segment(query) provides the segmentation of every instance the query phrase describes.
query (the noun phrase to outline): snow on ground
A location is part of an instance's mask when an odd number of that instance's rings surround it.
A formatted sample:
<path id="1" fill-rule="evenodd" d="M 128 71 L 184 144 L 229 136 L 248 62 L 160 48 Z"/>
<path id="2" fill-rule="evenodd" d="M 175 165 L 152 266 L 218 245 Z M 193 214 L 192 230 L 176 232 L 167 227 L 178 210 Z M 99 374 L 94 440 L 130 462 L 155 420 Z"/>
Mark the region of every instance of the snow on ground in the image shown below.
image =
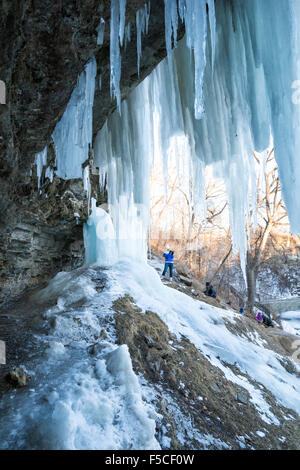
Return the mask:
<path id="1" fill-rule="evenodd" d="M 30 381 L 30 389 L 15 390 L 5 395 L 0 403 L 0 421 L 5 422 L 5 426 L 0 427 L 0 449 L 65 449 L 69 450 L 82 449 L 161 449 L 155 437 L 155 431 L 157 414 L 154 407 L 143 401 L 141 387 L 137 377 L 134 373 L 127 345 L 116 346 L 111 327 L 112 313 L 109 308 L 113 302 L 109 292 L 97 293 L 93 279 L 95 272 L 91 267 L 67 273 L 59 273 L 34 300 L 41 309 L 45 302 L 54 300 L 55 306 L 48 308 L 43 315 L 45 320 L 55 325 L 48 334 L 36 335 L 39 349 L 26 365 L 26 369 L 32 377 Z M 108 336 L 91 355 L 88 346 L 99 337 L 102 328 L 106 329 Z"/>
<path id="2" fill-rule="evenodd" d="M 179 408 L 176 402 L 169 393 L 164 390 L 162 386 L 158 385 L 155 391 L 145 380 L 141 375 L 139 378 L 142 385 L 143 396 L 148 403 L 159 400 L 157 389 L 160 391 L 160 397 L 163 396 L 168 405 L 169 412 L 172 414 L 177 426 L 177 439 L 184 447 L 189 448 L 193 446 L 192 441 L 197 442 L 202 446 L 203 450 L 211 449 L 212 447 L 219 450 L 226 449 L 231 449 L 231 447 L 226 443 L 208 433 L 203 434 L 197 429 L 195 429 L 190 416 L 185 415 Z M 168 423 L 166 426 L 162 426 L 161 431 L 160 441 L 164 449 L 169 449 L 171 445 L 171 439 L 167 436 L 170 430 L 171 424 Z"/>
<path id="3" fill-rule="evenodd" d="M 177 338 L 184 335 L 216 366 L 220 368 L 228 379 L 249 391 L 252 402 L 266 423 L 280 424 L 264 397 L 261 384 L 268 388 L 282 405 L 300 412 L 299 380 L 284 369 L 276 353 L 264 348 L 257 337 L 253 343 L 246 338 L 236 336 L 226 328 L 224 319 L 234 324 L 238 315 L 232 311 L 220 309 L 194 299 L 163 284 L 154 268 L 125 258 L 109 269 L 102 270 L 92 265 L 67 273 L 59 273 L 49 284 L 32 299 L 33 306 L 42 318 L 41 333 L 35 335 L 36 346 L 25 366 L 32 377 L 30 387 L 7 393 L 0 404 L 0 419 L 7 424 L 0 431 L 0 448 L 20 449 L 159 449 L 161 444 L 165 448 L 170 444 L 166 432 L 158 443 L 155 432 L 155 422 L 160 420 L 151 397 L 151 386 L 134 374 L 127 345 L 117 346 L 114 334 L 114 312 L 110 309 L 114 300 L 126 294 L 131 295 L 142 310 L 150 310 L 158 314 Z M 205 447 L 225 448 L 226 444 L 208 435 L 200 435 L 179 411 L 178 420 L 181 424 L 182 434 L 198 440 Z M 242 371 L 238 375 L 232 371 L 229 364 L 234 364 Z M 98 339 L 102 330 L 106 330 L 106 338 L 99 343 Z M 250 383 L 245 374 L 253 379 Z"/>
<path id="4" fill-rule="evenodd" d="M 287 372 L 280 362 L 278 354 L 258 344 L 254 344 L 245 338 L 237 337 L 226 328 L 224 320 L 234 322 L 238 315 L 231 311 L 220 309 L 194 299 L 174 289 L 163 285 L 157 272 L 150 266 L 143 265 L 130 260 L 122 260 L 109 272 L 112 287 L 114 284 L 121 295 L 127 293 L 133 297 L 137 305 L 144 310 L 151 310 L 158 314 L 168 326 L 171 332 L 179 338 L 184 334 L 201 351 L 207 356 L 213 365 L 219 367 L 224 373 L 227 379 L 248 390 L 251 396 L 251 400 L 261 414 L 266 423 L 280 424 L 278 419 L 274 416 L 259 387 L 254 385 L 242 375 L 242 373 L 247 374 L 252 379 L 265 386 L 275 396 L 279 403 L 300 413 L 300 398 L 299 394 L 300 380 L 295 376 Z M 235 375 L 226 364 L 234 364 L 241 370 L 241 375 Z"/>
<path id="5" fill-rule="evenodd" d="M 289 311 L 280 314 L 281 324 L 283 329 L 287 332 L 291 334 L 300 336 L 300 311 Z"/>

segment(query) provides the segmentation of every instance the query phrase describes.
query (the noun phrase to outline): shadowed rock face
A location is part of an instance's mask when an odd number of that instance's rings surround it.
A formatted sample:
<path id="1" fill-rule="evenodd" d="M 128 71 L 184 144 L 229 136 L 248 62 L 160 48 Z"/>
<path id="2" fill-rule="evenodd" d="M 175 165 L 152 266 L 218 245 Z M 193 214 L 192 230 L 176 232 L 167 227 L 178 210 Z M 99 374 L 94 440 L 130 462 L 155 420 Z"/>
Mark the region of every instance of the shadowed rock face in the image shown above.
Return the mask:
<path id="1" fill-rule="evenodd" d="M 69 251 L 70 244 L 75 242 L 82 243 L 82 223 L 87 219 L 87 206 L 82 186 L 71 196 L 66 193 L 70 182 L 63 182 L 56 177 L 51 191 L 49 180 L 42 179 L 42 193 L 38 194 L 35 167 L 30 177 L 30 168 L 34 161 L 35 154 L 51 143 L 51 136 L 56 124 L 61 118 L 79 76 L 90 57 L 94 54 L 98 62 L 97 83 L 101 74 L 102 89 L 96 88 L 94 110 L 94 136 L 104 123 L 107 117 L 117 106 L 110 96 L 109 40 L 110 36 L 110 2 L 95 0 L 80 2 L 73 0 L 52 1 L 48 0 L 2 0 L 0 8 L 0 40 L 1 50 L 0 79 L 6 83 L 6 105 L 0 105 L 0 290 L 0 302 L 13 292 L 19 293 L 22 288 L 35 285 L 39 280 L 51 276 L 65 264 L 65 253 Z M 122 52 L 122 68 L 121 91 L 123 99 L 165 56 L 164 15 L 164 0 L 151 0 L 149 34 L 142 39 L 143 52 L 140 77 L 137 73 L 135 14 L 138 9 L 144 6 L 144 0 L 127 0 L 126 22 L 131 21 L 131 41 Z M 31 234 L 40 233 L 46 245 L 36 241 L 35 248 L 25 240 L 32 239 L 33 235 L 14 245 L 20 224 L 25 224 Z M 97 46 L 97 29 L 101 16 L 106 22 L 103 46 Z M 80 209 L 79 226 L 74 220 L 75 207 Z M 48 158 L 48 163 L 55 160 L 52 149 Z M 178 35 L 183 36 L 184 30 L 182 25 Z M 46 246 L 51 246 L 51 250 L 44 251 Z M 48 259 L 42 263 L 42 256 Z"/>

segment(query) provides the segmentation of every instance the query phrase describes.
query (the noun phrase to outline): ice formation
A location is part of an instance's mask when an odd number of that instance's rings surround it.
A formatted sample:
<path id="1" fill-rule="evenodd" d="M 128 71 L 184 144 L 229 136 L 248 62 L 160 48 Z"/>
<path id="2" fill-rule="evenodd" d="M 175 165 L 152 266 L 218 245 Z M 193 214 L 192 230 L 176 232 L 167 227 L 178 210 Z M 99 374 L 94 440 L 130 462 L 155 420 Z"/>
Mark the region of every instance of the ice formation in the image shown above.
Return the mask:
<path id="1" fill-rule="evenodd" d="M 204 214 L 205 210 L 203 203 L 205 166 L 213 164 L 216 176 L 225 180 L 230 206 L 230 220 L 234 250 L 240 253 L 243 267 L 245 261 L 247 226 L 256 198 L 256 177 L 253 150 L 262 151 L 268 147 L 271 135 L 273 139 L 283 195 L 288 211 L 292 229 L 295 233 L 300 232 L 299 201 L 294 196 L 299 188 L 300 162 L 297 156 L 300 123 L 297 78 L 300 67 L 297 57 L 299 50 L 299 33 L 300 7 L 296 0 L 278 0 L 277 8 L 268 0 L 238 0 L 230 2 L 202 0 L 165 0 L 166 43 L 168 59 L 161 62 L 151 75 L 138 86 L 122 104 L 120 92 L 121 62 L 120 45 L 129 39 L 129 31 L 125 23 L 126 1 L 111 0 L 110 52 L 111 56 L 111 93 L 116 98 L 122 118 L 115 112 L 108 120 L 98 135 L 94 145 L 95 165 L 99 166 L 101 183 L 107 178 L 110 209 L 117 239 L 123 240 L 118 247 L 119 253 L 133 255 L 145 260 L 146 242 L 136 242 L 141 237 L 146 241 L 149 207 L 149 176 L 154 152 L 161 154 L 166 178 L 168 169 L 168 153 L 171 139 L 177 140 L 179 146 L 188 144 L 189 165 L 193 188 L 191 196 L 196 207 Z M 80 78 L 64 116 L 53 134 L 57 151 L 58 175 L 69 178 L 82 176 L 81 164 L 87 157 L 91 135 L 90 130 L 92 101 L 96 63 L 92 60 Z M 138 62 L 138 72 L 142 53 L 141 40 L 142 34 L 147 32 L 150 11 L 148 4 L 136 14 Z M 177 44 L 177 28 L 180 20 L 185 21 L 186 37 Z M 123 242 L 134 233 L 135 237 L 131 244 Z"/>
<path id="2" fill-rule="evenodd" d="M 289 311 L 280 314 L 280 317 L 282 328 L 289 333 L 295 335 L 300 336 L 300 311 Z"/>
<path id="3" fill-rule="evenodd" d="M 46 146 L 43 151 L 35 155 L 35 162 L 37 169 L 38 185 L 38 189 L 40 189 L 40 185 L 43 168 L 43 167 L 47 165 L 47 146 Z"/>
<path id="4" fill-rule="evenodd" d="M 51 378 L 45 389 L 43 382 L 30 392 L 18 395 L 4 417 L 9 431 L 3 430 L 1 437 L 2 447 L 84 449 L 91 448 L 160 448 L 155 436 L 154 412 L 143 400 L 140 383 L 134 374 L 127 347 L 116 347 L 110 334 L 104 349 L 98 351 L 95 360 L 88 355 L 87 346 L 92 333 L 99 336 L 102 326 L 106 327 L 112 301 L 121 295 L 130 294 L 140 308 L 157 312 L 173 334 L 179 338 L 184 334 L 214 365 L 222 370 L 228 380 L 248 390 L 251 400 L 266 423 L 276 425 L 280 424 L 265 396 L 260 383 L 271 391 L 279 404 L 300 412 L 299 378 L 285 369 L 280 356 L 253 339 L 233 334 L 224 324 L 237 321 L 234 313 L 203 304 L 163 285 L 154 269 L 139 261 L 146 261 L 147 228 L 149 221 L 149 177 L 154 154 L 160 154 L 167 177 L 169 151 L 176 152 L 176 145 L 185 149 L 193 182 L 192 198 L 201 211 L 203 196 L 205 165 L 212 164 L 217 175 L 225 180 L 231 205 L 231 226 L 235 247 L 245 254 L 246 242 L 243 220 L 248 217 L 253 199 L 255 174 L 252 151 L 267 149 L 272 134 L 285 199 L 294 231 L 299 232 L 299 202 L 295 197 L 299 188 L 299 161 L 296 157 L 300 124 L 295 81 L 300 65 L 296 63 L 300 6 L 295 0 L 277 0 L 276 9 L 272 0 L 253 0 L 217 1 L 215 13 L 213 1 L 179 0 L 179 15 L 186 23 L 186 35 L 172 54 L 170 48 L 176 41 L 178 19 L 173 0 L 166 0 L 166 31 L 168 58 L 121 103 L 119 86 L 121 70 L 120 45 L 124 38 L 125 3 L 112 0 L 111 35 L 112 92 L 121 111 L 112 114 L 96 137 L 94 145 L 94 165 L 99 167 L 101 185 L 107 182 L 109 214 L 92 199 L 92 211 L 84 230 L 87 263 L 94 262 L 107 266 L 114 264 L 113 269 L 106 270 L 108 289 L 98 295 L 92 280 L 95 267 L 85 267 L 80 271 L 58 274 L 41 296 L 47 301 L 55 299 L 56 305 L 46 312 L 46 318 L 55 319 L 53 334 L 37 340 L 46 342 L 45 359 L 36 369 L 42 378 L 46 373 Z M 53 134 L 56 150 L 58 174 L 65 178 L 82 177 L 82 163 L 87 159 L 91 136 L 91 121 L 96 69 L 96 63 L 92 59 L 81 76 L 64 115 Z M 84 184 L 90 199 L 89 167 L 84 168 Z M 44 157 L 40 155 L 37 159 L 39 176 Z M 143 26 L 141 20 L 138 24 L 138 36 L 142 34 Z M 208 33 L 206 4 L 208 8 L 210 39 Z M 232 371 L 233 363 L 242 374 Z"/>
<path id="5" fill-rule="evenodd" d="M 99 24 L 99 25 L 97 29 L 98 33 L 97 39 L 97 43 L 98 45 L 102 45 L 104 40 L 105 25 L 105 21 L 102 17 Z"/>
<path id="6" fill-rule="evenodd" d="M 279 1 L 276 9 L 267 1 L 236 1 L 234 5 L 228 2 L 218 2 L 214 11 L 214 1 L 195 2 L 191 0 L 180 0 L 178 12 L 174 0 L 165 0 L 166 38 L 169 67 L 164 60 L 139 87 L 132 92 L 122 107 L 122 121 L 114 114 L 97 136 L 95 147 L 95 161 L 97 166 L 108 171 L 109 202 L 114 206 L 121 196 L 147 207 L 148 202 L 148 181 L 154 147 L 161 153 L 166 177 L 167 173 L 167 155 L 171 137 L 188 137 L 191 172 L 194 183 L 193 195 L 194 201 L 201 210 L 204 182 L 203 178 L 205 165 L 213 164 L 216 176 L 225 179 L 230 205 L 230 220 L 234 249 L 240 253 L 243 266 L 246 252 L 246 232 L 244 223 L 249 221 L 251 208 L 255 208 L 256 194 L 256 177 L 253 150 L 262 151 L 268 147 L 272 135 L 282 186 L 283 195 L 289 214 L 292 230 L 296 233 L 300 231 L 299 220 L 299 202 L 294 196 L 299 188 L 299 161 L 296 157 L 300 122 L 298 105 L 293 103 L 292 88 L 298 69 L 294 58 L 298 49 L 298 24 L 300 13 L 296 1 Z M 185 22 L 186 36 L 171 53 L 172 44 L 176 45 L 178 14 Z M 282 39 L 289 52 L 278 61 Z M 143 28 L 138 20 L 138 37 Z M 138 58 L 142 52 L 138 39 Z M 101 147 L 108 150 L 99 152 Z M 209 18 L 209 37 L 207 22 Z M 110 163 L 105 166 L 103 160 Z"/>
<path id="7" fill-rule="evenodd" d="M 96 262 L 103 266 L 109 266 L 113 264 L 117 261 L 117 249 L 115 231 L 110 215 L 102 208 L 96 206 L 96 200 L 92 197 L 92 212 L 87 222 L 84 227 L 85 258 L 86 263 Z"/>
<path id="8" fill-rule="evenodd" d="M 122 102 L 122 118 L 118 112 L 113 113 L 95 139 L 94 150 L 94 165 L 100 169 L 100 185 L 106 180 L 105 176 L 107 175 L 107 183 L 109 210 L 114 223 L 119 257 L 132 256 L 138 259 L 146 260 L 147 230 L 149 219 L 149 177 L 153 156 L 153 144 L 152 140 L 154 129 L 154 122 L 151 105 L 145 99 L 145 93 L 148 93 L 147 88 L 150 82 L 146 81 L 131 94 L 128 100 Z"/>
<path id="9" fill-rule="evenodd" d="M 31 307 L 43 315 L 43 323 L 54 322 L 49 335 L 35 333 L 34 344 L 37 349 L 37 354 L 30 354 L 26 369 L 31 377 L 30 385 L 17 393 L 13 390 L 1 398 L 0 421 L 6 425 L 0 427 L 0 449 L 9 449 L 104 450 L 111 449 L 118 450 L 161 449 L 156 437 L 156 421 L 159 417 L 153 406 L 145 396 L 145 390 L 133 370 L 129 351 L 126 345 L 117 345 L 112 325 L 109 319 L 112 315 L 111 305 L 117 293 L 97 293 L 93 277 L 101 275 L 99 270 L 86 267 L 71 273 L 60 272 L 52 279 L 47 287 L 32 299 Z M 102 327 L 107 331 L 106 340 L 91 354 L 94 335 L 99 337 Z"/>
<path id="10" fill-rule="evenodd" d="M 111 92 L 112 97 L 116 98 L 118 107 L 120 112 L 121 106 L 120 81 L 121 77 L 121 64 L 120 43 L 123 44 L 124 35 L 125 27 L 125 22 L 126 0 L 111 0 L 111 12 L 110 35 L 110 58 L 111 78 L 110 82 Z"/>
<path id="11" fill-rule="evenodd" d="M 129 21 L 128 23 L 125 30 L 125 49 L 127 46 L 128 42 L 132 41 L 131 40 L 131 25 Z"/>
<path id="12" fill-rule="evenodd" d="M 152 384 L 144 386 L 145 380 L 135 375 L 127 346 L 116 344 L 114 312 L 111 308 L 114 301 L 125 294 L 130 295 L 145 315 L 148 310 L 156 312 L 168 327 L 170 332 L 179 339 L 183 335 L 191 341 L 213 366 L 221 369 L 226 379 L 249 393 L 249 402 L 254 405 L 259 417 L 268 425 L 279 426 L 283 419 L 290 419 L 286 408 L 283 418 L 277 407 L 282 406 L 300 413 L 299 378 L 296 374 L 289 373 L 280 355 L 264 346 L 261 337 L 250 337 L 250 331 L 242 336 L 233 332 L 235 324 L 241 320 L 239 314 L 203 303 L 161 283 L 159 276 L 153 267 L 131 260 L 122 260 L 112 268 L 103 270 L 96 266 L 86 266 L 70 272 L 60 272 L 51 280 L 46 288 L 26 299 L 28 312 L 35 313 L 33 344 L 24 366 L 31 378 L 30 385 L 19 390 L 9 390 L 1 399 L 0 420 L 7 425 L 0 427 L 0 449 L 113 449 L 118 450 L 159 449 L 162 443 L 171 443 L 157 432 L 155 423 L 159 424 L 162 417 L 157 410 L 157 399 L 153 400 L 157 387 Z M 189 437 L 201 446 L 204 436 L 168 390 L 164 386 L 163 391 L 169 409 L 175 417 L 180 441 L 184 447 L 190 446 Z M 93 336 L 99 337 L 103 328 L 106 332 L 106 338 L 96 343 Z M 271 403 L 262 386 L 273 393 L 274 399 Z M 222 448 L 221 442 L 211 441 L 209 447 Z M 99 281 L 106 287 L 98 291 Z M 40 330 L 37 319 L 41 319 Z"/>
<path id="13" fill-rule="evenodd" d="M 148 32 L 148 28 L 150 12 L 150 2 L 147 4 L 145 4 L 144 8 L 138 10 L 136 14 L 136 19 L 137 41 L 137 57 L 138 57 L 137 61 L 138 75 L 140 74 L 140 63 L 142 52 L 142 34 L 147 34 Z"/>
<path id="14" fill-rule="evenodd" d="M 92 115 L 94 99 L 95 85 L 95 80 L 97 69 L 96 59 L 93 56 L 86 66 L 79 78 L 66 109 L 60 121 L 58 122 L 52 135 L 55 146 L 57 167 L 56 174 L 60 177 L 65 179 L 82 178 L 82 165 L 88 157 L 89 146 L 92 141 Z"/>

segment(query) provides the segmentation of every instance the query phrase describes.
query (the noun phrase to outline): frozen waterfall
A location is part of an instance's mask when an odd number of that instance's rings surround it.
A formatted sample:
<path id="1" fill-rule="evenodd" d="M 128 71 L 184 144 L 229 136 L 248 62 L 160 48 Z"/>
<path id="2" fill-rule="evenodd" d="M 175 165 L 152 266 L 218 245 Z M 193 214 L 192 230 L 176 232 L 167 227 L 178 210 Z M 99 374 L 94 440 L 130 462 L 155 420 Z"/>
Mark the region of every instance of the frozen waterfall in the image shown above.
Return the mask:
<path id="1" fill-rule="evenodd" d="M 246 253 L 247 226 L 256 198 L 254 150 L 262 152 L 273 138 L 283 195 L 287 208 L 293 232 L 300 233 L 299 216 L 300 204 L 295 195 L 299 191 L 300 161 L 297 157 L 300 122 L 298 91 L 300 66 L 297 60 L 299 50 L 300 6 L 296 0 L 277 0 L 275 9 L 272 0 L 237 0 L 233 2 L 205 0 L 165 0 L 165 13 L 167 58 L 121 103 L 119 86 L 121 70 L 120 47 L 124 40 L 126 2 L 112 2 L 111 35 L 111 87 L 119 108 L 107 121 L 96 137 L 94 144 L 94 165 L 100 169 L 100 185 L 107 178 L 109 212 L 114 226 L 117 257 L 130 256 L 146 260 L 147 233 L 149 222 L 149 178 L 154 152 L 161 155 L 166 178 L 168 169 L 168 154 L 171 137 L 188 143 L 187 154 L 194 184 L 191 196 L 199 211 L 203 212 L 204 166 L 210 164 L 214 165 L 215 176 L 225 179 L 230 205 L 230 220 L 234 249 L 240 252 L 242 264 Z M 69 178 L 82 176 L 81 162 L 88 157 L 87 149 L 90 138 L 89 130 L 96 65 L 92 61 L 80 79 L 66 112 L 54 133 L 59 174 Z M 138 68 L 142 51 L 140 42 L 141 34 L 147 31 L 150 11 L 148 5 L 137 16 L 138 42 Z M 68 108 L 76 95 L 85 96 L 84 121 L 77 111 L 70 127 Z M 177 29 L 180 21 L 185 21 L 186 37 L 177 43 Z M 82 106 L 78 100 L 76 110 Z M 82 140 L 78 147 L 79 136 Z"/>

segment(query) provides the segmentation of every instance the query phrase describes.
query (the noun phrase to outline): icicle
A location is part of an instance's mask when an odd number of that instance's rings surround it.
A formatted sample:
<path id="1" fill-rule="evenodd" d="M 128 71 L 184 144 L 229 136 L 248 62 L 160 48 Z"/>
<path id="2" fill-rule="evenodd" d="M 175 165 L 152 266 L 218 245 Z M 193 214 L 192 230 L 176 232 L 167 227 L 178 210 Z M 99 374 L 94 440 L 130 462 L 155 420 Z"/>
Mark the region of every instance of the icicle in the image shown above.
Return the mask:
<path id="1" fill-rule="evenodd" d="M 43 167 L 47 165 L 47 146 L 46 146 L 43 151 L 35 155 L 35 163 L 37 168 L 38 186 L 38 191 L 40 188 L 40 184 Z"/>
<path id="2" fill-rule="evenodd" d="M 148 33 L 148 29 L 150 12 L 150 2 L 147 4 L 145 4 L 144 8 L 141 9 L 137 11 L 136 16 L 137 41 L 137 55 L 138 77 L 140 73 L 140 63 L 142 51 L 142 34 L 146 34 Z"/>
<path id="3" fill-rule="evenodd" d="M 123 46 L 124 34 L 125 30 L 126 10 L 126 0 L 119 0 L 120 2 L 120 16 L 119 33 L 119 37 L 121 46 Z"/>
<path id="4" fill-rule="evenodd" d="M 80 224 L 79 223 L 79 220 L 80 216 L 77 212 L 73 214 L 75 215 L 74 216 L 76 220 L 76 225 Z"/>
<path id="5" fill-rule="evenodd" d="M 91 193 L 90 173 L 90 169 L 89 165 L 85 166 L 85 167 L 83 171 L 83 182 L 84 190 L 85 190 L 87 194 L 88 204 L 88 214 L 90 213 L 90 209 Z"/>
<path id="6" fill-rule="evenodd" d="M 92 141 L 92 115 L 95 87 L 95 80 L 97 68 L 94 56 L 86 66 L 85 69 L 78 79 L 78 83 L 71 96 L 70 100 L 62 117 L 56 126 L 52 136 L 55 143 L 57 174 L 60 178 L 69 179 L 78 178 L 82 178 L 82 168 L 81 166 L 88 157 L 89 145 Z"/>
<path id="7" fill-rule="evenodd" d="M 123 0 L 120 5 L 119 0 L 111 0 L 111 11 L 110 34 L 110 57 L 111 77 L 110 82 L 111 96 L 116 98 L 119 111 L 121 113 L 121 95 L 120 90 L 121 68 L 121 59 L 119 39 L 121 34 L 124 34 L 124 29 L 122 25 L 124 20 L 123 16 L 121 18 L 121 6 L 122 8 L 122 15 L 126 15 L 125 14 L 125 5 Z M 123 41 L 123 35 L 122 37 L 122 43 Z"/>
<path id="8" fill-rule="evenodd" d="M 177 45 L 177 39 L 178 21 L 177 0 L 164 0 L 165 6 L 165 34 L 167 54 L 170 68 L 172 68 L 172 36 L 174 40 L 174 47 L 178 46 Z"/>
<path id="9" fill-rule="evenodd" d="M 141 87 L 137 87 L 126 101 L 122 103 L 122 119 L 116 112 L 111 115 L 106 124 L 98 134 L 95 141 L 94 154 L 95 165 L 105 171 L 107 178 L 107 185 L 109 212 L 112 218 L 117 240 L 118 257 L 129 256 L 146 262 L 147 252 L 147 229 L 149 222 L 149 179 L 151 166 L 153 158 L 153 118 L 151 114 L 151 106 L 149 100 L 151 92 L 148 86 L 149 81 L 145 80 Z M 102 184 L 105 178 L 102 172 L 101 178 Z"/>
<path id="10" fill-rule="evenodd" d="M 210 28 L 211 38 L 212 58 L 212 68 L 214 68 L 215 54 L 215 50 L 216 30 L 216 24 L 215 9 L 215 5 L 214 0 L 206 0 L 209 10 L 209 18 Z"/>
<path id="11" fill-rule="evenodd" d="M 179 0 L 178 3 L 178 9 L 181 20 L 184 21 L 185 13 L 185 0 Z"/>
<path id="12" fill-rule="evenodd" d="M 97 41 L 97 45 L 103 45 L 104 38 L 105 26 L 105 20 L 102 18 L 101 17 L 100 23 L 97 29 L 98 33 Z"/>
<path id="13" fill-rule="evenodd" d="M 54 170 L 52 168 L 48 167 L 47 168 L 45 174 L 45 178 L 49 178 L 49 179 L 51 183 L 53 182 L 54 174 Z"/>
<path id="14" fill-rule="evenodd" d="M 131 25 L 129 21 L 126 27 L 125 34 L 125 50 L 127 46 L 127 45 L 131 40 Z"/>

